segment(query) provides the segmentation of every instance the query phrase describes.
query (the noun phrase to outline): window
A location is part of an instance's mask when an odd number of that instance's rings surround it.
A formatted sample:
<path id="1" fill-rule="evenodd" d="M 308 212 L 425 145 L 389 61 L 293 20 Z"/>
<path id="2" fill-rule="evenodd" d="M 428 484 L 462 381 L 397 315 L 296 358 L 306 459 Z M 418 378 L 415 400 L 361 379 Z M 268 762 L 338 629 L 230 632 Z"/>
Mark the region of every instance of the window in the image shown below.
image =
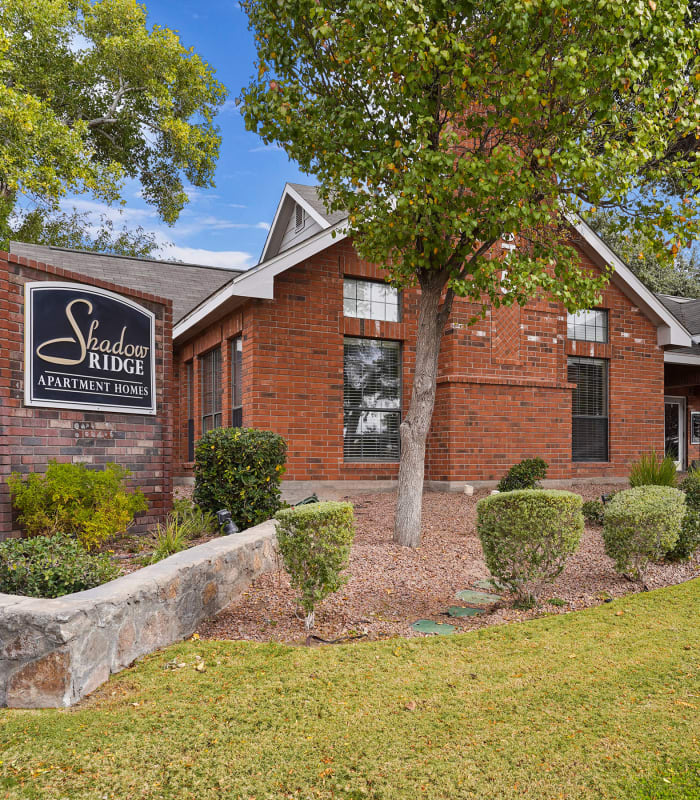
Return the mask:
<path id="1" fill-rule="evenodd" d="M 568 362 L 568 381 L 578 384 L 573 391 L 572 410 L 572 461 L 577 462 L 604 462 L 608 460 L 608 362 L 602 359 L 569 357 Z"/>
<path id="2" fill-rule="evenodd" d="M 306 213 L 302 206 L 296 203 L 295 208 L 295 231 L 297 232 L 303 229 L 305 225 L 306 217 Z"/>
<path id="3" fill-rule="evenodd" d="M 399 460 L 400 448 L 401 369 L 400 346 L 397 342 L 346 338 L 344 344 L 344 460 L 351 462 L 394 462 Z"/>
<path id="4" fill-rule="evenodd" d="M 345 278 L 344 283 L 344 316 L 383 321 L 399 321 L 399 291 L 385 283 Z"/>
<path id="5" fill-rule="evenodd" d="M 567 319 L 567 335 L 568 339 L 592 342 L 608 343 L 608 311 L 603 309 L 594 309 L 587 311 L 581 311 L 574 314 L 568 312 Z"/>
<path id="6" fill-rule="evenodd" d="M 185 388 L 186 406 L 187 428 L 187 460 L 190 462 L 194 461 L 194 379 L 193 360 L 185 363 Z"/>
<path id="7" fill-rule="evenodd" d="M 230 362 L 231 376 L 231 423 L 232 427 L 242 427 L 242 336 L 237 336 L 231 340 Z"/>
<path id="8" fill-rule="evenodd" d="M 220 427 L 222 423 L 221 408 L 222 393 L 221 388 L 221 349 L 217 348 L 205 354 L 201 359 L 202 418 L 202 432 L 205 433 L 215 428 Z"/>

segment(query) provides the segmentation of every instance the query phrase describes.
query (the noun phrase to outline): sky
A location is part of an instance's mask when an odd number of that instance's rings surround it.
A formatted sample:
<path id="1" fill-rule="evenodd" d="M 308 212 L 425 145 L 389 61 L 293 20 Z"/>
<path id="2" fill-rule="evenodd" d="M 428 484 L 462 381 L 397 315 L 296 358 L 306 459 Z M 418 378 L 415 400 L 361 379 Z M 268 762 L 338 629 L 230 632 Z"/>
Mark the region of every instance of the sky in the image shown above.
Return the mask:
<path id="1" fill-rule="evenodd" d="M 192 47 L 215 71 L 216 78 L 228 88 L 229 97 L 217 118 L 222 138 L 214 189 L 188 188 L 189 201 L 175 226 L 169 227 L 160 221 L 155 211 L 140 199 L 138 183 L 126 183 L 124 192 L 125 206 L 109 208 L 86 197 L 69 198 L 62 204 L 64 208 L 106 214 L 117 222 L 155 232 L 159 243 L 171 242 L 157 257 L 240 269 L 252 266 L 258 261 L 285 182 L 314 183 L 313 179 L 303 174 L 279 147 L 266 147 L 260 138 L 247 131 L 234 101 L 253 73 L 255 54 L 253 37 L 247 26 L 247 18 L 236 0 L 203 0 L 199 3 L 182 0 L 144 0 L 149 16 L 149 26 L 156 24 L 176 30 L 185 46 Z"/>

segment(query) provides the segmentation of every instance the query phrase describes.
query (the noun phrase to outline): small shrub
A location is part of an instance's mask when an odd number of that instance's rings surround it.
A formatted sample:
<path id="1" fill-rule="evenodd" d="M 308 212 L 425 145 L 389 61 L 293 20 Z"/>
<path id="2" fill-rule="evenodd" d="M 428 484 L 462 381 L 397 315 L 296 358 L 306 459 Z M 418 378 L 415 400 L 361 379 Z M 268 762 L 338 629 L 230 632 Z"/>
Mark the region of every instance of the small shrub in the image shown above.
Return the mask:
<path id="1" fill-rule="evenodd" d="M 686 499 L 686 503 L 689 509 L 696 511 L 700 511 L 700 472 L 694 470 L 689 472 L 680 485 L 680 489 L 685 493 Z"/>
<path id="2" fill-rule="evenodd" d="M 692 508 L 688 508 L 681 524 L 677 542 L 666 554 L 666 560 L 673 562 L 680 562 L 689 560 L 700 548 L 700 511 L 696 510 Z"/>
<path id="3" fill-rule="evenodd" d="M 631 488 L 653 485 L 675 487 L 677 482 L 677 471 L 676 464 L 669 455 L 660 460 L 654 450 L 641 455 L 639 459 L 631 464 L 629 480 Z"/>
<path id="4" fill-rule="evenodd" d="M 646 485 L 619 492 L 605 507 L 603 536 L 606 552 L 615 562 L 615 568 L 619 573 L 628 575 L 641 582 L 649 563 L 661 559 L 676 546 L 686 509 L 685 497 L 680 490 L 666 486 Z"/>
<path id="5" fill-rule="evenodd" d="M 186 549 L 190 536 L 190 531 L 186 524 L 171 516 L 166 520 L 164 525 L 158 524 L 156 528 L 156 541 L 154 550 L 152 554 L 145 562 L 147 564 L 154 564 L 176 553 Z"/>
<path id="6" fill-rule="evenodd" d="M 132 524 L 135 514 L 147 510 L 146 500 L 140 491 L 130 491 L 125 485 L 130 472 L 116 464 L 106 464 L 104 470 L 91 470 L 81 464 L 58 464 L 52 460 L 44 474 L 31 473 L 23 477 L 17 473 L 12 474 L 8 482 L 20 523 L 29 536 L 65 533 L 74 536 L 88 549 L 97 547 L 109 538 L 125 530 Z"/>
<path id="7" fill-rule="evenodd" d="M 511 467 L 507 473 L 500 481 L 497 487 L 500 492 L 507 492 L 515 490 L 530 489 L 534 489 L 539 487 L 539 481 L 546 477 L 548 466 L 546 462 L 540 458 L 534 458 L 532 459 L 526 459 Z"/>
<path id="8" fill-rule="evenodd" d="M 337 591 L 348 580 L 342 573 L 347 566 L 350 549 L 354 538 L 354 526 L 353 507 L 350 503 L 322 502 L 278 511 L 275 516 L 278 544 L 285 568 L 289 575 L 293 586 L 299 593 L 299 601 L 306 614 L 305 626 L 307 630 L 313 628 L 315 607 L 327 596 Z"/>
<path id="9" fill-rule="evenodd" d="M 539 584 L 553 580 L 561 573 L 569 556 L 577 550 L 584 527 L 581 495 L 555 490 L 518 490 L 486 497 L 477 502 L 477 527 L 487 565 L 492 575 L 516 594 L 516 602 L 523 604 L 531 601 L 536 595 Z"/>
<path id="10" fill-rule="evenodd" d="M 603 525 L 604 515 L 604 506 L 601 501 L 591 500 L 583 503 L 582 508 L 582 512 L 585 520 L 589 523 L 599 525 Z"/>
<path id="11" fill-rule="evenodd" d="M 199 506 L 194 504 L 188 498 L 178 498 L 173 501 L 173 508 L 170 516 L 179 523 L 186 532 L 187 538 L 196 538 L 202 536 L 215 534 L 219 532 L 219 528 L 215 514 L 209 511 L 203 511 Z"/>
<path id="12" fill-rule="evenodd" d="M 195 479 L 194 501 L 203 511 L 212 513 L 225 508 L 231 512 L 233 521 L 242 530 L 271 518 L 280 506 L 280 482 L 285 469 L 286 453 L 286 443 L 282 437 L 272 432 L 253 429 L 220 428 L 207 432 L 196 446 L 194 471 Z"/>
<path id="13" fill-rule="evenodd" d="M 0 592 L 40 598 L 54 598 L 92 588 L 114 579 L 119 573 L 118 567 L 112 563 L 108 554 L 91 554 L 76 540 L 64 535 L 38 536 L 30 539 L 11 539 L 0 543 Z"/>

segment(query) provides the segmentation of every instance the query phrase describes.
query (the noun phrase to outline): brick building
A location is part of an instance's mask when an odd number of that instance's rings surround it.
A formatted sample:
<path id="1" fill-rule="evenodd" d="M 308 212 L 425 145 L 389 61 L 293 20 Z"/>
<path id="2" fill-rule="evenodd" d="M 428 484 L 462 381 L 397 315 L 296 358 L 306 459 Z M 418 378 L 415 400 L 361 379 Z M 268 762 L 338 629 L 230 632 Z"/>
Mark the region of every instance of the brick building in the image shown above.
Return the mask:
<path id="1" fill-rule="evenodd" d="M 12 243 L 12 253 L 172 299 L 173 315 L 174 444 L 171 467 L 176 480 L 191 477 L 194 444 L 204 431 L 219 425 L 241 425 L 275 430 L 287 439 L 289 453 L 286 483 L 292 495 L 349 481 L 387 486 L 398 474 L 400 419 L 410 396 L 415 343 L 417 291 L 398 292 L 387 285 L 381 267 L 361 261 L 344 231 L 344 215 L 327 215 L 313 188 L 287 183 L 258 266 L 243 273 L 96 255 Z M 467 482 L 496 481 L 513 462 L 540 455 L 550 463 L 550 479 L 625 477 L 630 461 L 651 448 L 672 452 L 682 468 L 700 455 L 700 398 L 700 351 L 693 338 L 700 330 L 700 302 L 654 296 L 583 222 L 570 230 L 583 262 L 594 271 L 609 263 L 615 271 L 599 308 L 571 316 L 559 305 L 546 301 L 491 311 L 482 322 L 468 327 L 476 307 L 458 298 L 445 332 L 440 359 L 436 402 L 426 461 L 426 479 L 433 488 L 456 488 Z"/>

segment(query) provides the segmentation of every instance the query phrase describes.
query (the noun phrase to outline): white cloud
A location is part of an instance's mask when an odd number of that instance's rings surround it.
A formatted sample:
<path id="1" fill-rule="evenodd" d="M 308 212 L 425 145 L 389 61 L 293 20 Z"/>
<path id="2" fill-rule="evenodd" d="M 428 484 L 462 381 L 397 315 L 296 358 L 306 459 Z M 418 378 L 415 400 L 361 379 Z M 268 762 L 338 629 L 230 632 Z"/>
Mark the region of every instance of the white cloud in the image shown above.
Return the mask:
<path id="1" fill-rule="evenodd" d="M 247 269 L 254 265 L 255 261 L 252 255 L 244 251 L 216 251 L 204 249 L 179 246 L 171 243 L 167 248 L 166 246 L 158 257 L 168 259 L 176 259 L 191 263 L 234 269 Z"/>
<path id="2" fill-rule="evenodd" d="M 268 145 L 270 146 L 265 145 L 256 147 L 248 150 L 250 153 L 271 152 L 279 151 L 283 151 L 283 148 L 278 144 Z"/>

